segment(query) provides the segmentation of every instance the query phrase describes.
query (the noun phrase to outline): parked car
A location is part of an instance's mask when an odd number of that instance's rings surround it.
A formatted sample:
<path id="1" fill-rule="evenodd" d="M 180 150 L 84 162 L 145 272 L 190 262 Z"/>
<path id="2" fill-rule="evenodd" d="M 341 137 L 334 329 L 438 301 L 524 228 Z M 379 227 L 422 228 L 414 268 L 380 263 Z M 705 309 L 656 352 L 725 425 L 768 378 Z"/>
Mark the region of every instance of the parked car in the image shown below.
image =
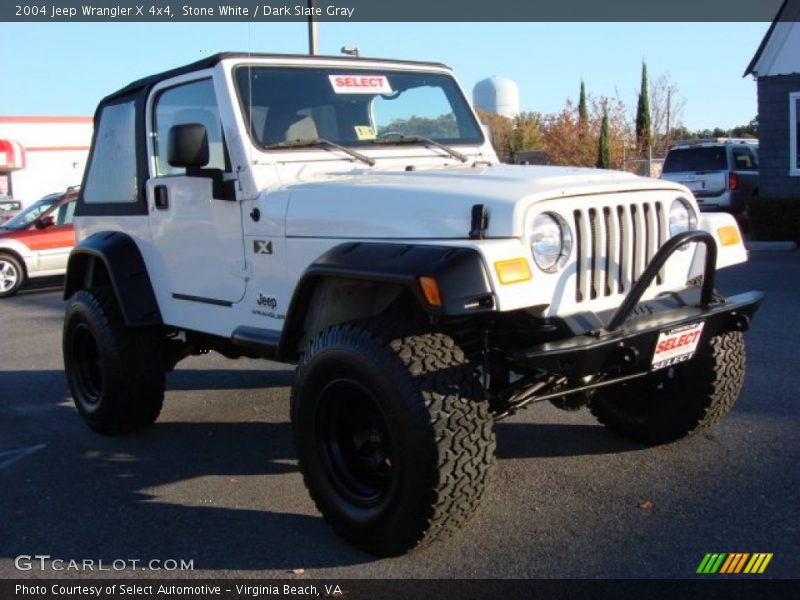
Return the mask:
<path id="1" fill-rule="evenodd" d="M 68 256 L 75 243 L 75 236 L 72 223 L 78 194 L 77 188 L 70 188 L 65 192 L 47 195 L 5 223 L 0 228 L 0 298 L 14 295 L 28 279 L 40 277 L 62 275 L 66 272 Z"/>
<path id="2" fill-rule="evenodd" d="M 0 226 L 18 214 L 23 209 L 20 201 L 12 199 L 7 196 L 2 196 L 0 199 Z"/>
<path id="3" fill-rule="evenodd" d="M 753 139 L 739 139 L 717 138 L 710 140 L 683 141 L 673 144 L 668 152 L 663 166 L 662 179 L 680 183 L 692 190 L 701 211 L 725 211 L 739 216 L 745 211 L 748 199 L 758 195 L 758 141 Z"/>

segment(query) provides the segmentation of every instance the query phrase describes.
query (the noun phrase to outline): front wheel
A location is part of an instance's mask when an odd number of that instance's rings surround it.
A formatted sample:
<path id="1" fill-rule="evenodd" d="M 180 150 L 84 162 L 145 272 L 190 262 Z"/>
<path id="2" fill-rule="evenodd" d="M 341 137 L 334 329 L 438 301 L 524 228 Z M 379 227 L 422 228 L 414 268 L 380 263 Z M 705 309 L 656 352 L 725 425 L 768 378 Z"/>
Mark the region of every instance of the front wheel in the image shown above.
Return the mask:
<path id="1" fill-rule="evenodd" d="M 0 298 L 6 297 L 14 295 L 18 291 L 25 281 L 25 272 L 20 261 L 13 256 L 4 254 L 0 256 Z"/>
<path id="2" fill-rule="evenodd" d="M 403 333 L 381 336 L 364 327 L 348 323 L 323 331 L 310 344 L 301 360 L 292 392 L 292 422 L 300 466 L 310 493 L 322 515 L 342 536 L 363 549 L 381 556 L 397 555 L 426 544 L 459 528 L 471 517 L 481 500 L 494 460 L 495 441 L 488 406 L 473 369 L 450 337 L 437 333 Z"/>
<path id="3" fill-rule="evenodd" d="M 152 424 L 159 415 L 163 401 L 165 383 L 163 349 L 158 331 L 151 328 L 130 328 L 125 325 L 112 291 L 106 287 L 78 291 L 70 300 L 66 312 L 63 334 L 63 354 L 68 383 L 77 409 L 90 428 L 102 434 L 113 434 L 133 431 Z"/>
<path id="4" fill-rule="evenodd" d="M 651 444 L 672 442 L 714 424 L 731 409 L 742 389 L 745 373 L 745 348 L 741 332 L 727 332 L 713 336 L 690 362 L 654 372 L 641 379 L 599 389 L 590 401 L 590 409 L 597 419 L 608 428 L 621 436 Z"/>

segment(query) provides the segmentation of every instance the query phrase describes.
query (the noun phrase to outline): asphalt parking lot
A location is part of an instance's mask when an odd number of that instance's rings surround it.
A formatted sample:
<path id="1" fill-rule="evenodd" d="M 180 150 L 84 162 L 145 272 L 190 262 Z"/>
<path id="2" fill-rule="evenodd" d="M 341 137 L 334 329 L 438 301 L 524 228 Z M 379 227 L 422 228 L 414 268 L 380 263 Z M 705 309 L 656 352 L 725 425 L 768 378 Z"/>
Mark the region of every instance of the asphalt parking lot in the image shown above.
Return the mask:
<path id="1" fill-rule="evenodd" d="M 89 575 L 72 571 L 17 571 L 14 557 L 39 554 L 69 561 L 192 560 L 194 571 L 139 571 L 137 577 L 507 578 L 598 577 L 690 578 L 706 552 L 773 552 L 765 577 L 800 578 L 800 408 L 797 391 L 800 290 L 800 253 L 754 253 L 750 263 L 721 273 L 718 287 L 725 293 L 749 289 L 767 291 L 767 299 L 748 336 L 748 373 L 744 393 L 726 420 L 707 432 L 675 444 L 650 448 L 618 439 L 598 425 L 587 411 L 568 413 L 543 403 L 497 425 L 498 466 L 484 506 L 469 527 L 453 538 L 402 558 L 380 560 L 350 547 L 329 530 L 308 497 L 296 465 L 288 421 L 288 397 L 294 369 L 286 365 L 248 360 L 230 361 L 215 355 L 187 359 L 169 376 L 165 407 L 157 424 L 140 434 L 109 438 L 88 431 L 72 406 L 62 369 L 60 341 L 63 305 L 57 286 L 39 286 L 0 303 L 0 578 Z M 135 575 L 131 570 L 98 575 Z"/>

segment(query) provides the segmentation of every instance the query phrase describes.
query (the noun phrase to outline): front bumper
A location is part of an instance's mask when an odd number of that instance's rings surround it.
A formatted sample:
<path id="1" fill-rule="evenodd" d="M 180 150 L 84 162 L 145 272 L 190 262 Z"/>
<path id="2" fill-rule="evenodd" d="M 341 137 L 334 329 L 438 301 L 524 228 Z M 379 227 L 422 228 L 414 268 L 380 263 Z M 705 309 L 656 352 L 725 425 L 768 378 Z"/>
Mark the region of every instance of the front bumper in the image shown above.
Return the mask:
<path id="1" fill-rule="evenodd" d="M 745 292 L 706 306 L 698 304 L 700 290 L 690 290 L 637 305 L 637 314 L 618 329 L 611 331 L 593 328 L 602 322 L 602 317 L 591 314 L 576 315 L 565 322 L 576 335 L 562 340 L 538 345 L 517 353 L 511 359 L 521 370 L 544 369 L 573 380 L 601 373 L 617 373 L 621 375 L 649 370 L 660 332 L 703 321 L 704 325 L 698 348 L 702 347 L 709 339 L 726 331 L 745 331 L 749 326 L 749 322 L 765 296 L 760 292 Z"/>
<path id="2" fill-rule="evenodd" d="M 724 299 L 715 299 L 714 287 L 717 247 L 713 237 L 703 231 L 690 231 L 674 237 L 662 247 L 616 311 L 611 314 L 581 313 L 564 319 L 563 323 L 572 335 L 562 339 L 533 346 L 515 353 L 511 360 L 522 372 L 540 369 L 559 374 L 571 381 L 601 374 L 620 376 L 649 371 L 659 336 L 663 331 L 697 323 L 704 322 L 698 349 L 704 346 L 713 337 L 727 331 L 745 331 L 765 296 L 760 292 L 747 292 Z M 706 244 L 705 270 L 702 288 L 689 288 L 681 292 L 668 294 L 647 302 L 640 303 L 640 299 L 668 258 L 684 244 L 691 241 Z"/>

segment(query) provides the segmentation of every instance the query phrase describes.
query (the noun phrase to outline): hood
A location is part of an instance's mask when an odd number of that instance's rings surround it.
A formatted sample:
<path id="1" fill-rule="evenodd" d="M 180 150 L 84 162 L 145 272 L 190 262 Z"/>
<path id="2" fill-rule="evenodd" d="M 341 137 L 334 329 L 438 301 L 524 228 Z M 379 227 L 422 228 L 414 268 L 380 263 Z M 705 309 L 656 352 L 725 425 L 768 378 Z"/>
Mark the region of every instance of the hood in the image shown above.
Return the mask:
<path id="1" fill-rule="evenodd" d="M 625 172 L 579 168 L 506 165 L 461 166 L 412 171 L 388 171 L 364 170 L 328 174 L 309 181 L 292 183 L 281 188 L 289 197 L 286 225 L 287 236 L 363 238 L 467 238 L 471 224 L 471 207 L 476 204 L 484 204 L 490 214 L 486 237 L 522 237 L 525 211 L 532 205 L 546 199 L 591 194 L 661 189 L 684 190 L 680 186 L 664 181 L 639 177 Z"/>

